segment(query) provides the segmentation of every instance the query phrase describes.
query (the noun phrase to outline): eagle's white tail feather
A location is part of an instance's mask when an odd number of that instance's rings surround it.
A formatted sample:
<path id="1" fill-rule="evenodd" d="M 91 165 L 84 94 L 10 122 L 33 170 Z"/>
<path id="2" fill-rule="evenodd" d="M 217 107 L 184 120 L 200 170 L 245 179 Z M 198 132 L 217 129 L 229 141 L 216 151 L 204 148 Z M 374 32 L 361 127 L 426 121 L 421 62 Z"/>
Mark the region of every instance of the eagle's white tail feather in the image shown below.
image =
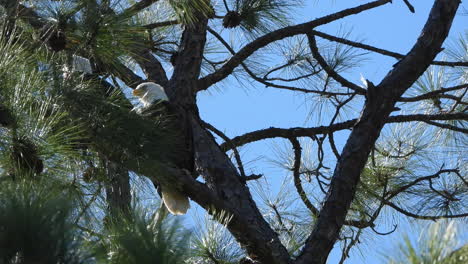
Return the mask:
<path id="1" fill-rule="evenodd" d="M 165 189 L 163 190 L 162 191 L 162 197 L 165 205 L 169 212 L 174 215 L 181 215 L 185 214 L 190 207 L 190 204 L 188 198 L 184 195 L 177 191 Z"/>

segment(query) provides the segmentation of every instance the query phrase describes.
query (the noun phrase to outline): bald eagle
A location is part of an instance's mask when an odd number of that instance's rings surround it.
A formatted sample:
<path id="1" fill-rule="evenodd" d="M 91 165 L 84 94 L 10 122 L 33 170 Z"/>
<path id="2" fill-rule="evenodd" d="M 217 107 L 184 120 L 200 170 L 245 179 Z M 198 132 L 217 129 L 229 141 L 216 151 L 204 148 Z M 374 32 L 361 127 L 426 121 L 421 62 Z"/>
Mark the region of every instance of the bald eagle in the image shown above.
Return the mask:
<path id="1" fill-rule="evenodd" d="M 165 92 L 163 87 L 155 83 L 151 82 L 140 83 L 133 92 L 133 95 L 139 98 L 140 102 L 142 103 L 142 107 L 136 112 L 140 113 L 151 106 L 158 103 L 168 103 L 168 98 Z M 186 213 L 190 206 L 188 198 L 184 195 L 177 191 L 164 186 L 160 188 L 162 195 L 161 195 L 164 203 L 169 212 L 175 215 L 182 215 Z"/>
<path id="2" fill-rule="evenodd" d="M 168 101 L 168 98 L 165 92 L 163 87 L 158 84 L 151 82 L 146 82 L 138 85 L 134 91 L 133 90 L 133 95 L 139 98 L 140 101 L 143 105 L 143 107 L 148 107 L 157 101 Z"/>

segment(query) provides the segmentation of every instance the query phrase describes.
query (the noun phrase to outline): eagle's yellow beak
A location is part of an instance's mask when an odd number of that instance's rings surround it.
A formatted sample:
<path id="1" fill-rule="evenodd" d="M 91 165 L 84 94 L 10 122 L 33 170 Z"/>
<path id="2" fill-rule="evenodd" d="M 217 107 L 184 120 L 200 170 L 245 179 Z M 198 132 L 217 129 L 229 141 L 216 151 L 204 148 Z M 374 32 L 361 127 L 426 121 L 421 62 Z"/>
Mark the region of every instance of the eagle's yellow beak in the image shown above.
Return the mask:
<path id="1" fill-rule="evenodd" d="M 132 93 L 134 96 L 141 97 L 143 94 L 144 96 L 144 91 L 140 89 L 136 89 L 135 90 L 134 89 Z"/>

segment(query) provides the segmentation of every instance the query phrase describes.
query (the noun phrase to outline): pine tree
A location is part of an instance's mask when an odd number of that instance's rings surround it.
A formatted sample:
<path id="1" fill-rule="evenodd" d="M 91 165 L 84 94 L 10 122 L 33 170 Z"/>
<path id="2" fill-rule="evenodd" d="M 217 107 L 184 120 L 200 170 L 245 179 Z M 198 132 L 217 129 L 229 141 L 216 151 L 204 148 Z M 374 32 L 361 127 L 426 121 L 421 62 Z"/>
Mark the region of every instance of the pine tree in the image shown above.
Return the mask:
<path id="1" fill-rule="evenodd" d="M 466 217 L 466 157 L 467 35 L 445 50 L 446 60 L 435 60 L 448 34 L 460 1 L 435 0 L 420 37 L 409 52 L 404 55 L 351 40 L 347 33 L 337 36 L 318 31 L 317 27 L 390 4 L 391 0 L 376 0 L 298 24 L 290 11 L 301 6 L 301 1 L 273 0 L 235 0 L 224 1 L 196 0 L 32 0 L 26 1 L 0 0 L 0 149 L 0 260 L 6 263 L 325 263 L 334 245 L 342 245 L 342 263 L 362 237 L 369 234 L 386 235 L 380 231 L 389 213 L 420 220 L 458 219 Z M 203 120 L 198 110 L 197 94 L 230 84 L 236 80 L 301 94 L 317 106 L 308 114 L 325 122 L 316 127 L 266 128 L 230 138 L 219 129 Z M 275 164 L 289 173 L 276 198 L 269 190 L 268 175 L 248 174 L 239 147 L 266 139 L 277 139 Z M 183 227 L 177 219 L 153 201 L 169 189 L 184 195 L 203 208 L 208 216 L 193 233 Z M 355 83 L 343 73 L 362 64 L 362 50 L 392 57 L 399 60 L 383 79 L 375 84 L 363 77 L 361 85 Z M 163 86 L 169 101 L 152 105 L 150 109 L 134 108 L 134 99 L 129 92 L 143 82 L 153 82 Z M 348 138 L 342 150 L 338 149 L 335 139 L 340 132 Z M 416 11 L 409 1 L 403 1 L 412 13 Z"/>

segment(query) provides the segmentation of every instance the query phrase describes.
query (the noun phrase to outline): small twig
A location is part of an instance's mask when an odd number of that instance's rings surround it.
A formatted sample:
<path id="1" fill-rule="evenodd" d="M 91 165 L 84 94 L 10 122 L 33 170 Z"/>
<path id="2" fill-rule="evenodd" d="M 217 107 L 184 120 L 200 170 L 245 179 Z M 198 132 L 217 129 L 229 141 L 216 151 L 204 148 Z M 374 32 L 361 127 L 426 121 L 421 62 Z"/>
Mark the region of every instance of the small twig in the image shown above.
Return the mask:
<path id="1" fill-rule="evenodd" d="M 433 185 L 432 180 L 433 179 L 429 179 L 429 188 L 434 192 L 444 198 L 448 200 L 449 201 L 455 202 L 456 201 L 460 201 L 460 199 L 453 197 L 454 196 L 448 193 L 449 192 L 444 193 L 441 191 L 436 190 Z"/>
<path id="2" fill-rule="evenodd" d="M 276 219 L 277 217 L 278 222 L 283 229 L 288 233 L 288 235 L 292 237 L 294 235 L 291 233 L 292 229 L 291 227 L 289 228 L 284 224 L 283 219 L 281 215 L 276 206 L 276 205 L 273 204 L 269 206 L 273 209 L 273 210 L 275 213 Z"/>
<path id="3" fill-rule="evenodd" d="M 441 97 L 441 95 L 447 92 L 460 90 L 463 89 L 467 89 L 468 87 L 468 83 L 467 83 L 455 86 L 446 88 L 442 88 L 420 95 L 413 97 L 401 97 L 398 101 L 405 102 L 414 102 L 426 99 L 429 99 Z"/>
<path id="4" fill-rule="evenodd" d="M 384 201 L 384 203 L 399 212 L 407 216 L 417 219 L 428 220 L 432 220 L 434 221 L 439 219 L 443 219 L 460 218 L 468 217 L 468 213 L 464 213 L 455 215 L 438 215 L 440 216 L 434 215 L 433 216 L 427 215 L 418 215 L 401 208 L 393 203 L 388 201 Z"/>
<path id="5" fill-rule="evenodd" d="M 175 20 L 171 20 L 169 21 L 165 21 L 152 23 L 144 25 L 143 26 L 144 28 L 149 29 L 155 29 L 155 28 L 179 24 L 179 21 Z"/>
<path id="6" fill-rule="evenodd" d="M 410 12 L 415 13 L 415 8 L 410 4 L 408 0 L 403 0 L 404 2 L 407 6 L 410 11 Z"/>
<path id="7" fill-rule="evenodd" d="M 338 161 L 340 159 L 340 155 L 338 151 L 334 140 L 334 136 L 333 133 L 329 133 L 328 136 L 330 146 L 332 150 L 332 151 L 336 157 Z"/>
<path id="8" fill-rule="evenodd" d="M 376 228 L 371 226 L 371 228 L 376 234 L 384 236 L 387 235 L 391 234 L 396 231 L 398 225 L 396 224 L 395 224 L 392 230 L 391 230 L 387 232 L 380 232 L 375 229 Z"/>
<path id="9" fill-rule="evenodd" d="M 231 141 L 229 137 L 228 137 L 222 132 L 210 124 L 202 120 L 201 121 L 203 126 L 213 132 L 221 138 L 227 143 L 231 145 L 231 149 L 233 150 L 234 156 L 236 160 L 241 177 L 246 181 L 249 177 L 251 181 L 253 177 L 251 176 L 247 177 L 244 170 L 243 163 L 242 163 L 240 155 L 236 147 Z"/>
<path id="10" fill-rule="evenodd" d="M 448 173 L 456 173 L 459 171 L 456 169 L 443 169 L 441 168 L 438 172 L 432 175 L 421 177 L 395 190 L 388 193 L 387 194 L 385 199 L 388 200 L 392 199 L 394 197 L 400 193 L 417 184 L 423 181 L 428 180 L 429 180 L 440 177 L 441 174 Z"/>
<path id="11" fill-rule="evenodd" d="M 230 10 L 229 8 L 226 0 L 223 0 L 223 2 L 227 12 L 231 11 Z"/>
<path id="12" fill-rule="evenodd" d="M 468 129 L 462 128 L 447 124 L 443 124 L 436 122 L 428 120 L 423 122 L 425 122 L 425 123 L 442 128 L 454 131 L 461 132 L 467 134 L 468 134 Z"/>
<path id="13" fill-rule="evenodd" d="M 299 141 L 295 138 L 290 138 L 290 141 L 293 147 L 294 151 L 294 155 L 295 157 L 293 171 L 294 180 L 294 184 L 299 195 L 301 199 L 308 209 L 316 216 L 320 213 L 319 212 L 317 208 L 314 207 L 310 201 L 307 196 L 302 186 L 300 177 L 301 155 L 301 147 Z"/>
<path id="14" fill-rule="evenodd" d="M 245 181 L 256 180 L 261 178 L 262 176 L 263 178 L 263 174 L 250 174 L 252 175 L 247 175 L 243 178 Z"/>
<path id="15" fill-rule="evenodd" d="M 398 59 L 401 59 L 405 57 L 405 55 L 398 53 L 378 48 L 365 44 L 359 42 L 351 41 L 347 39 L 338 37 L 324 33 L 319 31 L 313 30 L 312 34 L 328 40 L 344 44 L 350 46 L 362 49 L 367 50 Z M 448 66 L 454 67 L 455 66 L 461 66 L 468 67 L 468 62 L 461 61 L 461 62 L 434 61 L 433 61 L 431 64 L 435 65 Z"/>
<path id="16" fill-rule="evenodd" d="M 359 243 L 359 238 L 363 231 L 361 230 L 363 229 L 359 229 L 357 232 L 356 236 L 352 237 L 351 240 L 350 244 L 346 246 L 343 250 L 341 259 L 340 260 L 339 264 L 343 264 L 345 260 L 349 257 L 349 253 L 352 247 Z"/>
<path id="17" fill-rule="evenodd" d="M 331 67 L 330 67 L 320 53 L 316 43 L 315 36 L 311 33 L 307 34 L 307 35 L 309 42 L 309 46 L 313 56 L 328 75 L 339 83 L 344 87 L 346 87 L 359 93 L 364 94 L 366 93 L 366 90 L 355 84 L 349 81 L 342 76 Z"/>

